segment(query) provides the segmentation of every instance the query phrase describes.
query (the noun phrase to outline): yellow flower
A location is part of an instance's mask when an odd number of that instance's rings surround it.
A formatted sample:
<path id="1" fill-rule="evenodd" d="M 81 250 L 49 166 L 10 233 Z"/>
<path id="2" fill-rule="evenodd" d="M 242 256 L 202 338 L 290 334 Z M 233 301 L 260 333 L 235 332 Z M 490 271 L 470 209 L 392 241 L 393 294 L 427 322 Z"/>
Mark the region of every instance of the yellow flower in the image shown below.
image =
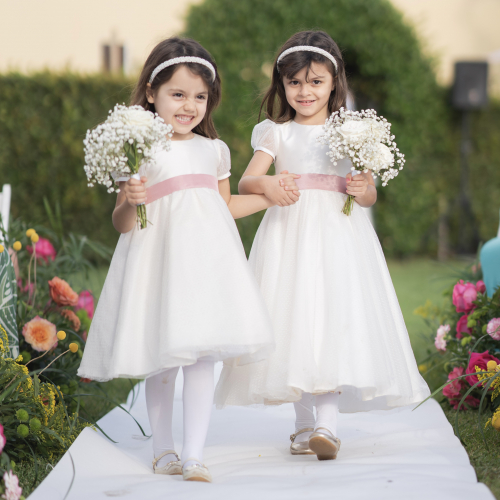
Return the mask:
<path id="1" fill-rule="evenodd" d="M 22 249 L 22 245 L 20 241 L 16 241 L 13 245 L 13 249 L 16 251 L 20 251 Z"/>
<path id="2" fill-rule="evenodd" d="M 69 345 L 69 349 L 72 353 L 76 353 L 77 352 L 79 347 L 78 348 L 78 344 L 74 343 L 70 343 Z"/>
<path id="3" fill-rule="evenodd" d="M 24 356 L 20 355 L 16 358 L 15 362 L 18 363 L 22 362 L 23 361 L 23 357 Z"/>
<path id="4" fill-rule="evenodd" d="M 500 408 L 499 408 L 492 417 L 491 422 L 492 427 L 496 429 L 498 431 L 500 431 Z"/>
<path id="5" fill-rule="evenodd" d="M 4 249 L 5 250 L 4 246 L 0 244 L 0 253 L 3 253 Z"/>
<path id="6" fill-rule="evenodd" d="M 66 333 L 64 331 L 61 331 L 57 332 L 57 338 L 62 341 L 63 340 L 66 338 Z"/>
<path id="7" fill-rule="evenodd" d="M 36 233 L 35 233 L 31 235 L 31 241 L 36 244 L 39 240 L 39 235 Z"/>
<path id="8" fill-rule="evenodd" d="M 490 371 L 495 371 L 497 366 L 497 363 L 493 360 L 491 360 L 487 362 L 487 370 Z"/>
<path id="9" fill-rule="evenodd" d="M 32 235 L 33 234 L 37 233 L 36 232 L 33 228 L 31 228 L 26 231 L 26 236 L 30 238 Z"/>
<path id="10" fill-rule="evenodd" d="M 422 364 L 418 366 L 419 372 L 421 373 L 425 373 L 427 371 L 427 367 L 426 364 Z"/>

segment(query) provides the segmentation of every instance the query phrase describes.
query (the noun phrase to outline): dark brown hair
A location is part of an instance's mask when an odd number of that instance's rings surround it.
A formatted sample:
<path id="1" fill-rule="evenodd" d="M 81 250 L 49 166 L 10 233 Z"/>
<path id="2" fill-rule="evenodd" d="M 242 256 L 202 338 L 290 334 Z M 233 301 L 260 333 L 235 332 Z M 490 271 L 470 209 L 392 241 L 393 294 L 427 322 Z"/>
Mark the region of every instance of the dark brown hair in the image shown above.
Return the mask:
<path id="1" fill-rule="evenodd" d="M 177 57 L 188 56 L 200 57 L 210 62 L 216 70 L 216 79 L 212 81 L 213 76 L 210 70 L 202 64 L 194 63 L 183 63 L 170 66 L 160 71 L 155 77 L 151 85 L 153 93 L 163 84 L 170 80 L 175 72 L 182 66 L 188 67 L 190 71 L 202 78 L 208 89 L 207 111 L 203 119 L 193 130 L 193 132 L 211 139 L 217 139 L 218 135 L 213 122 L 212 114 L 219 104 L 221 99 L 221 83 L 216 64 L 210 54 L 196 41 L 188 38 L 172 37 L 157 44 L 147 59 L 145 63 L 131 98 L 131 105 L 139 105 L 150 111 L 155 112 L 155 105 L 148 102 L 146 92 L 148 83 L 152 73 L 157 66 L 166 61 Z"/>
<path id="2" fill-rule="evenodd" d="M 307 80 L 312 62 L 325 64 L 333 77 L 335 87 L 330 96 L 328 103 L 328 110 L 330 114 L 346 106 L 348 90 L 345 68 L 340 49 L 332 38 L 325 31 L 305 31 L 294 34 L 280 49 L 273 65 L 271 86 L 265 94 L 260 108 L 259 119 L 264 108 L 267 118 L 277 123 L 284 123 L 294 118 L 296 112 L 287 101 L 283 81 L 283 76 L 292 79 L 302 68 L 307 68 L 306 77 Z M 315 52 L 305 51 L 294 52 L 287 55 L 280 61 L 278 70 L 277 59 L 282 52 L 292 47 L 306 45 L 320 48 L 331 54 L 337 62 L 338 72 L 327 57 Z"/>

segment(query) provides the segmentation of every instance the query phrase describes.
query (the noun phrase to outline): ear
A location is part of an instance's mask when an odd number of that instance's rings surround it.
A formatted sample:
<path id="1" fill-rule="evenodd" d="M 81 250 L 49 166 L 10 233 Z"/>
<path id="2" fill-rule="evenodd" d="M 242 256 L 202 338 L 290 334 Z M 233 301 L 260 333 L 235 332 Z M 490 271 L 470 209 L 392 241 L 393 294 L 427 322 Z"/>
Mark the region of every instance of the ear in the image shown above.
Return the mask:
<path id="1" fill-rule="evenodd" d="M 154 104 L 154 98 L 152 89 L 150 83 L 147 83 L 146 94 L 147 100 L 150 104 Z"/>

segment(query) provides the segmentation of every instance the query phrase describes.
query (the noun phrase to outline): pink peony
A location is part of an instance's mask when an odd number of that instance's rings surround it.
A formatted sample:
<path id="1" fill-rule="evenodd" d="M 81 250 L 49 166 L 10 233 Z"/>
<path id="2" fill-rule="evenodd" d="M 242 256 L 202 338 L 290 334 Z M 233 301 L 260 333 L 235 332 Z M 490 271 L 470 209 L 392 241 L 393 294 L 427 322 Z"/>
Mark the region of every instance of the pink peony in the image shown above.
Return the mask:
<path id="1" fill-rule="evenodd" d="M 469 313 L 474 307 L 473 303 L 477 298 L 477 292 L 484 293 L 485 289 L 485 285 L 483 281 L 478 281 L 475 286 L 469 282 L 464 283 L 461 279 L 454 287 L 453 292 L 452 299 L 457 312 L 462 312 Z"/>
<path id="2" fill-rule="evenodd" d="M 53 246 L 50 241 L 44 238 L 40 237 L 38 242 L 35 244 L 37 257 L 44 260 L 46 263 L 50 260 L 54 260 L 56 256 L 56 252 Z M 30 246 L 26 246 L 26 250 L 31 254 L 33 253 L 33 248 Z"/>
<path id="3" fill-rule="evenodd" d="M 470 334 L 472 333 L 472 329 L 468 328 L 467 325 L 468 318 L 467 314 L 464 314 L 459 320 L 456 327 L 457 338 L 460 339 L 463 337 L 463 334 Z"/>
<path id="4" fill-rule="evenodd" d="M 19 500 L 22 494 L 22 489 L 19 485 L 18 481 L 18 477 L 10 469 L 10 471 L 4 473 L 3 478 L 5 487 L 5 491 L 1 498 L 7 500 Z"/>
<path id="5" fill-rule="evenodd" d="M 446 341 L 444 338 L 447 333 L 449 333 L 450 329 L 450 325 L 446 324 L 448 325 L 442 325 L 438 328 L 437 333 L 435 339 L 435 345 L 436 349 L 444 351 L 446 351 Z"/>
<path id="6" fill-rule="evenodd" d="M 4 433 L 4 429 L 2 424 L 0 424 L 0 454 L 1 454 L 6 443 L 6 439 Z"/>
<path id="7" fill-rule="evenodd" d="M 24 325 L 22 332 L 26 342 L 30 344 L 33 349 L 40 352 L 46 351 L 51 348 L 57 346 L 57 337 L 56 326 L 50 322 L 38 316 L 36 317 Z"/>
<path id="8" fill-rule="evenodd" d="M 475 374 L 476 372 L 475 367 L 477 366 L 483 371 L 487 371 L 487 361 L 493 360 L 499 364 L 500 360 L 497 358 L 489 354 L 489 351 L 485 351 L 482 353 L 472 353 L 470 359 L 466 372 L 466 373 L 471 375 L 466 378 L 467 382 L 472 386 L 478 382 L 478 378 Z"/>
<path id="9" fill-rule="evenodd" d="M 492 318 L 494 319 L 490 320 L 487 326 L 487 332 L 492 338 L 496 340 L 500 340 L 500 318 Z"/>
<path id="10" fill-rule="evenodd" d="M 81 309 L 85 309 L 90 319 L 94 318 L 93 317 L 94 311 L 94 299 L 92 294 L 89 290 L 84 290 L 79 294 L 78 301 L 75 307 L 75 312 Z"/>

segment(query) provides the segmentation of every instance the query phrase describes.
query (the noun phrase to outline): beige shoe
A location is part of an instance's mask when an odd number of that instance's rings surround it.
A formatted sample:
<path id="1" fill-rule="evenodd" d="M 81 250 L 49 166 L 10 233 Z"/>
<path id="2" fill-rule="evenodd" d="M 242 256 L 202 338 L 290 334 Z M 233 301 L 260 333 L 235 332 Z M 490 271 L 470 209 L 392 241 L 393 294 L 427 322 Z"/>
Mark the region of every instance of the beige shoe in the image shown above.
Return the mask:
<path id="1" fill-rule="evenodd" d="M 205 465 L 198 463 L 185 467 L 183 464 L 182 471 L 183 479 L 187 481 L 191 481 L 206 482 L 211 483 L 212 479 L 211 475 L 208 469 Z M 197 461 L 197 458 L 189 458 L 184 462 L 186 463 L 189 461 Z"/>
<path id="2" fill-rule="evenodd" d="M 306 428 L 300 430 L 294 434 L 290 436 L 291 443 L 290 447 L 290 451 L 292 455 L 313 455 L 316 453 L 311 450 L 308 441 L 303 441 L 295 444 L 296 437 L 301 434 L 307 432 L 312 432 L 315 430 L 312 428 Z"/>
<path id="3" fill-rule="evenodd" d="M 153 460 L 153 470 L 155 474 L 176 475 L 182 475 L 182 469 L 180 459 L 174 450 L 167 450 L 158 457 Z M 156 465 L 159 460 L 163 457 L 169 454 L 174 454 L 178 460 L 172 461 L 168 463 L 164 466 L 157 468 Z"/>
<path id="4" fill-rule="evenodd" d="M 308 443 L 310 448 L 317 456 L 318 460 L 329 460 L 336 459 L 341 443 L 340 439 L 334 436 L 326 429 L 322 428 L 317 428 L 311 435 Z M 319 430 L 322 429 L 324 433 Z"/>

